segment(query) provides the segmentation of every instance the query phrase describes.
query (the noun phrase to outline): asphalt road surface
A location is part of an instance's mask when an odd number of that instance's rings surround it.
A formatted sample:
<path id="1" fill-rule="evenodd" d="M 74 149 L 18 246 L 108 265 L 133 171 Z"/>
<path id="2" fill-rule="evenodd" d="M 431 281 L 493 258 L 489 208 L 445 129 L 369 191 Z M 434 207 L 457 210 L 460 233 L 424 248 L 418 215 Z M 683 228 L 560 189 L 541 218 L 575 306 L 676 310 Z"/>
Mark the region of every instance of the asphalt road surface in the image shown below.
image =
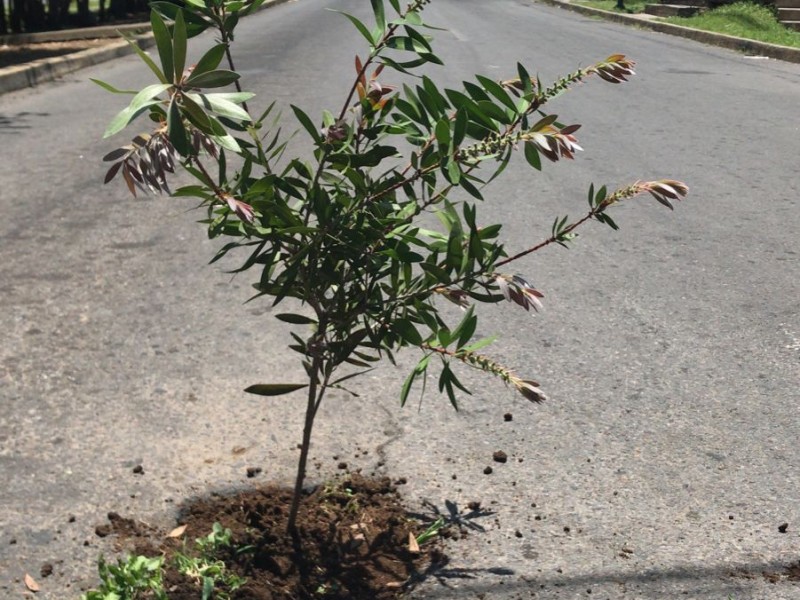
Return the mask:
<path id="1" fill-rule="evenodd" d="M 435 73 L 452 86 L 478 71 L 496 79 L 513 73 L 518 59 L 545 81 L 619 51 L 638 61 L 638 77 L 622 87 L 592 81 L 567 94 L 552 107 L 565 121 L 585 124 L 578 137 L 585 150 L 574 163 L 551 166 L 538 175 L 521 164 L 493 187 L 482 219 L 507 219 L 510 251 L 546 237 L 554 215 L 581 215 L 589 182 L 619 186 L 637 179 L 676 177 L 691 185 L 691 196 L 672 213 L 645 197 L 613 213 L 623 231 L 590 225 L 573 250 L 549 249 L 517 266 L 546 294 L 544 313 L 534 317 L 509 305 L 484 309 L 480 335 L 501 334 L 494 355 L 541 382 L 551 401 L 535 407 L 492 380 L 472 380 L 476 391 L 455 415 L 446 400 L 430 393 L 421 407 L 398 408 L 398 393 L 405 371 L 385 368 L 358 383 L 361 400 L 332 394 L 319 417 L 311 478 L 317 481 L 336 473 L 335 454 L 358 467 L 408 478 L 403 490 L 411 505 L 480 502 L 495 514 L 476 520 L 484 529 L 451 546 L 448 567 L 413 591 L 413 598 L 606 598 L 799 599 L 800 581 L 769 582 L 761 575 L 800 560 L 800 243 L 798 239 L 800 66 L 760 59 L 519 1 L 436 0 L 426 19 L 449 30 L 436 33 L 437 47 L 448 66 Z M 241 392 L 249 383 L 299 380 L 302 374 L 285 348 L 288 330 L 270 318 L 268 304 L 245 304 L 251 282 L 206 265 L 214 250 L 186 199 L 130 198 L 121 184 L 103 186 L 101 156 L 125 140 L 101 140 L 102 130 L 124 102 L 91 84 L 89 76 L 130 88 L 150 83 L 146 69 L 132 56 L 71 75 L 62 81 L 0 97 L 0 552 L 0 598 L 22 598 L 26 571 L 39 580 L 42 599 L 74 598 L 95 579 L 94 561 L 110 547 L 93 532 L 110 511 L 167 526 L 177 503 L 189 496 L 248 484 L 246 467 L 263 466 L 262 479 L 290 480 L 301 430 L 301 398 L 260 399 Z M 363 15 L 367 2 L 303 0 L 260 13 L 240 25 L 237 66 L 263 105 L 275 97 L 287 114 L 290 101 L 316 111 L 339 107 L 360 39 L 331 6 Z M 510 455 L 505 465 L 491 462 L 495 449 Z M 38 575 L 46 562 L 55 566 L 50 578 Z M 731 576 L 739 568 L 753 576 Z"/>

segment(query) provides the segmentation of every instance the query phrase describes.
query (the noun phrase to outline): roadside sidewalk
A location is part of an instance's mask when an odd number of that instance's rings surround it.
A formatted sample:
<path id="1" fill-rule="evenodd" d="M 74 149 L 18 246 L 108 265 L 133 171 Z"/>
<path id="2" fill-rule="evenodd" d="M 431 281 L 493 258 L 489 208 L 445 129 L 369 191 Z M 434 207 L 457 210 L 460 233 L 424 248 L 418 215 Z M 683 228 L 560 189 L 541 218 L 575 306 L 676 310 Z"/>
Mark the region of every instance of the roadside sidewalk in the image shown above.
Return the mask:
<path id="1" fill-rule="evenodd" d="M 81 69 L 133 53 L 133 49 L 126 40 L 121 39 L 98 47 L 92 48 L 56 57 L 36 60 L 24 65 L 12 66 L 0 69 L 0 95 L 8 92 L 38 85 Z M 6 43 L 35 43 L 84 39 L 111 38 L 120 38 L 121 33 L 131 34 L 135 42 L 140 48 L 145 49 L 153 45 L 154 41 L 150 28 L 150 24 L 146 22 L 119 26 L 105 26 L 49 32 L 3 36 L 2 41 Z M 261 10 L 275 6 L 293 0 L 265 0 Z"/>
<path id="2" fill-rule="evenodd" d="M 569 0 L 531 0 L 533 1 L 575 12 L 588 16 L 599 17 L 608 20 L 685 38 L 707 44 L 738 51 L 751 56 L 762 56 L 795 63 L 800 63 L 800 49 L 787 47 L 716 33 L 660 22 L 658 18 L 651 15 L 642 13 L 632 14 L 624 14 L 587 7 L 573 3 Z"/>

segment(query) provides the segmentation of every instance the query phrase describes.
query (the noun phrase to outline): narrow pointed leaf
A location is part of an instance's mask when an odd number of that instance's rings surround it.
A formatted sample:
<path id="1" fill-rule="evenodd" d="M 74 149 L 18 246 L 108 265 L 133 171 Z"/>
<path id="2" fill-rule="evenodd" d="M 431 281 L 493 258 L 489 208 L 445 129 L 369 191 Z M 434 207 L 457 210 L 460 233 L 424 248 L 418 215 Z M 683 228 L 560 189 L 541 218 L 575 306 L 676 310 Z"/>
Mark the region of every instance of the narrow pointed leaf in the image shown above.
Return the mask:
<path id="1" fill-rule="evenodd" d="M 313 123 L 308 115 L 295 105 L 290 105 L 296 116 L 300 122 L 315 142 L 320 143 L 322 139 L 321 135 Z"/>
<path id="2" fill-rule="evenodd" d="M 121 33 L 131 47 L 162 83 L 169 83 L 169 82 L 165 75 L 148 54 L 141 49 L 138 44 L 130 35 L 131 34 Z"/>
<path id="3" fill-rule="evenodd" d="M 151 25 L 163 71 L 166 78 L 171 81 L 177 81 L 174 71 L 172 41 L 169 31 L 161 16 L 155 11 L 151 11 Z"/>
<path id="4" fill-rule="evenodd" d="M 314 324 L 318 321 L 309 317 L 303 315 L 290 313 L 283 313 L 275 315 L 278 320 L 289 323 L 294 324 Z"/>
<path id="5" fill-rule="evenodd" d="M 217 69 L 225 54 L 226 45 L 222 44 L 217 44 L 205 53 L 197 63 L 192 73 L 192 76 L 197 76 L 204 73 Z"/>
<path id="6" fill-rule="evenodd" d="M 177 102 L 173 98 L 169 107 L 167 122 L 167 130 L 169 139 L 177 152 L 183 156 L 188 156 L 191 152 L 187 134 Z"/>
<path id="7" fill-rule="evenodd" d="M 355 27 L 364 38 L 369 42 L 370 46 L 374 46 L 375 41 L 372 35 L 367 27 L 359 20 L 355 17 L 349 14 L 342 11 L 334 10 L 332 12 L 336 12 L 348 18 Z"/>
<path id="8" fill-rule="evenodd" d="M 266 396 L 274 396 L 286 394 L 308 387 L 308 384 L 257 384 L 250 386 L 244 390 L 245 392 L 257 395 Z"/>
<path id="9" fill-rule="evenodd" d="M 214 88 L 223 87 L 231 84 L 240 78 L 239 74 L 229 70 L 213 70 L 203 73 L 197 74 L 193 74 L 185 81 L 188 86 L 199 88 Z"/>
<path id="10" fill-rule="evenodd" d="M 187 47 L 187 33 L 186 26 L 183 14 L 184 10 L 179 10 L 176 15 L 173 26 L 173 64 L 176 80 L 181 80 L 185 66 Z"/>
<path id="11" fill-rule="evenodd" d="M 106 90 L 112 93 L 119 94 L 128 94 L 135 95 L 139 90 L 121 90 L 103 81 L 94 78 L 90 78 L 91 81 Z"/>

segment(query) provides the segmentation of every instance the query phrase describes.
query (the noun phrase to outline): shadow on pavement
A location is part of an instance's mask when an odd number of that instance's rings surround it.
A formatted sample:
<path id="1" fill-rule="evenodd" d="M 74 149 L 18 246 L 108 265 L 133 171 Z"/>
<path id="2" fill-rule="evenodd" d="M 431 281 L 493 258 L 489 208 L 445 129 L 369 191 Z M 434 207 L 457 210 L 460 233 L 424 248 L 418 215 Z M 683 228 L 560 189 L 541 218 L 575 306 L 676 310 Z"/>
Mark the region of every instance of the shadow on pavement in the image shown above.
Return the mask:
<path id="1" fill-rule="evenodd" d="M 455 567 L 446 556 L 442 562 L 429 568 L 418 581 L 436 579 L 440 587 L 426 587 L 425 599 L 452 598 L 456 588 L 460 596 L 484 598 L 510 597 L 515 598 L 531 597 L 542 598 L 556 597 L 561 598 L 589 597 L 634 598 L 642 600 L 685 597 L 694 598 L 716 598 L 720 599 L 752 597 L 748 592 L 754 580 L 762 580 L 771 588 L 770 598 L 800 598 L 800 561 L 790 564 L 777 562 L 773 563 L 723 564 L 701 567 L 688 565 L 671 568 L 651 568 L 639 572 L 611 571 L 603 573 L 542 575 L 524 574 L 500 567 L 480 569 Z M 609 597 L 609 585 L 616 589 Z"/>
<path id="2" fill-rule="evenodd" d="M 8 115 L 0 112 L 0 134 L 17 134 L 32 127 L 30 120 L 31 117 L 42 117 L 49 116 L 49 113 L 38 113 L 22 112 L 15 115 Z"/>

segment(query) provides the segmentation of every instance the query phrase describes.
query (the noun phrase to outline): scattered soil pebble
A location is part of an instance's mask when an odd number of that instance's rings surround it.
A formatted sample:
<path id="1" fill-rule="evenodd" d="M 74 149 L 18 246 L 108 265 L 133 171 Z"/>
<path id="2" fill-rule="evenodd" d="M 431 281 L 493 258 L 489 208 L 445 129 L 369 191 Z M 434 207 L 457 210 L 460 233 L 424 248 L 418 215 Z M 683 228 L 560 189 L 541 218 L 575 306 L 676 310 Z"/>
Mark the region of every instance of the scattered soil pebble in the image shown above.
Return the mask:
<path id="1" fill-rule="evenodd" d="M 111 525 L 106 524 L 96 526 L 95 530 L 95 534 L 100 538 L 104 538 L 111 534 L 112 530 Z"/>
<path id="2" fill-rule="evenodd" d="M 256 476 L 262 472 L 262 468 L 258 467 L 248 467 L 246 470 L 246 475 L 248 478 L 252 478 Z"/>
<path id="3" fill-rule="evenodd" d="M 53 565 L 49 563 L 46 563 L 41 566 L 40 570 L 40 574 L 42 578 L 44 578 L 48 577 L 53 574 Z"/>
<path id="4" fill-rule="evenodd" d="M 788 529 L 788 523 L 784 523 L 780 525 L 779 524 L 778 531 L 781 533 L 787 533 Z"/>
<path id="5" fill-rule="evenodd" d="M 143 466 L 141 465 L 135 465 L 137 466 L 133 467 L 132 472 L 135 474 L 143 474 L 144 472 Z"/>
<path id="6" fill-rule="evenodd" d="M 491 466 L 487 466 L 483 471 L 483 473 L 488 475 L 492 473 L 493 471 L 492 467 Z"/>
<path id="7" fill-rule="evenodd" d="M 515 536 L 518 538 L 522 538 L 523 536 L 523 535 L 519 530 L 515 530 Z"/>
<path id="8" fill-rule="evenodd" d="M 345 462 L 339 462 L 337 466 L 339 470 L 345 470 L 348 468 L 348 464 Z"/>
<path id="9" fill-rule="evenodd" d="M 468 502 L 467 506 L 470 510 L 475 511 L 476 511 L 480 510 L 481 506 L 481 502 L 473 500 L 473 501 Z"/>
<path id="10" fill-rule="evenodd" d="M 506 463 L 508 459 L 508 457 L 506 453 L 501 450 L 500 450 L 493 452 L 493 460 L 496 462 L 502 463 Z"/>
<path id="11" fill-rule="evenodd" d="M 510 413 L 505 413 L 504 416 L 504 421 L 509 422 L 513 420 L 513 415 Z"/>

